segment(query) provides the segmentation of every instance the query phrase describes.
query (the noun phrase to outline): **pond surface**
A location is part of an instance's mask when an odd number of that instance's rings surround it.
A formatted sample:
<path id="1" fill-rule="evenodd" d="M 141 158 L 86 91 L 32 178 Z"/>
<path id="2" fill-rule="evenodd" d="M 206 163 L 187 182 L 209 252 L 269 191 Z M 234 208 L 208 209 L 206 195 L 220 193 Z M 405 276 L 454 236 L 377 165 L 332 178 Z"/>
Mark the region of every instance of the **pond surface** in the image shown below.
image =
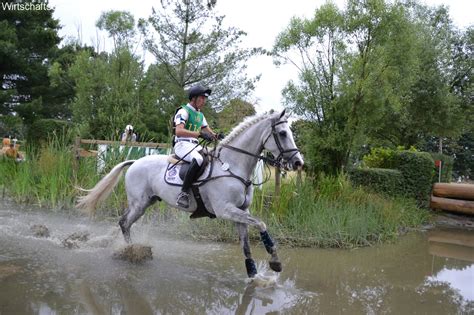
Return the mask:
<path id="1" fill-rule="evenodd" d="M 132 227 L 132 236 L 136 242 L 152 247 L 154 259 L 138 265 L 114 259 L 112 254 L 125 245 L 116 223 L 92 221 L 86 218 L 27 210 L 3 201 L 0 205 L 0 314 L 232 314 L 474 314 L 474 231 L 439 229 L 423 232 L 412 232 L 400 238 L 396 243 L 353 250 L 295 249 L 280 248 L 280 255 L 284 269 L 274 284 L 266 287 L 247 282 L 243 256 L 239 244 L 208 243 L 179 240 L 162 234 L 157 226 L 140 222 Z M 259 271 L 271 275 L 266 262 L 268 258 L 262 245 L 253 245 L 254 257 L 258 263 Z M 74 232 L 89 233 L 89 239 L 69 249 L 63 245 L 63 240 Z M 49 228 L 50 237 L 36 237 L 30 229 L 35 224 L 43 224 Z"/>

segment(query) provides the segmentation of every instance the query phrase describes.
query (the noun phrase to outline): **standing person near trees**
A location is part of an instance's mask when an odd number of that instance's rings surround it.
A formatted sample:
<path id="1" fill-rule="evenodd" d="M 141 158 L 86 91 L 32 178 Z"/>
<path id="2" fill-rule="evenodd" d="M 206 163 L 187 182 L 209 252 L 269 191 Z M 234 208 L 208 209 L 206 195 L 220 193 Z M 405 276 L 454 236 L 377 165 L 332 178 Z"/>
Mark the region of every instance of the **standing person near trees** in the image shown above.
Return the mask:
<path id="1" fill-rule="evenodd" d="M 199 152 L 203 149 L 199 144 L 198 137 L 202 137 L 206 140 L 211 141 L 217 139 L 216 135 L 209 126 L 201 110 L 205 106 L 207 99 L 211 93 L 211 89 L 205 88 L 200 85 L 195 85 L 188 90 L 188 96 L 189 102 L 181 107 L 176 113 L 174 117 L 175 132 L 176 138 L 175 140 L 174 151 L 177 156 L 186 161 L 191 163 L 183 181 L 182 190 L 177 199 L 176 205 L 185 208 L 189 208 L 189 190 L 203 162 L 203 158 Z"/>
<path id="2" fill-rule="evenodd" d="M 121 141 L 124 142 L 135 142 L 137 138 L 136 134 L 134 133 L 133 126 L 131 125 L 127 125 L 124 132 L 121 136 Z"/>

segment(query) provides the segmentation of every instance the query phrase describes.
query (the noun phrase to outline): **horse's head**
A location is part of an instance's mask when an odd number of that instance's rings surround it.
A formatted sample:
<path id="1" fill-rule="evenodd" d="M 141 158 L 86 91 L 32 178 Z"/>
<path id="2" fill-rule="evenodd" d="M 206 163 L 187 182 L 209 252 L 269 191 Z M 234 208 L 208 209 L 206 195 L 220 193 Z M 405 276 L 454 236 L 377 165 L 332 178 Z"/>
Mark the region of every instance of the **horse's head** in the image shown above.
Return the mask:
<path id="1" fill-rule="evenodd" d="M 265 135 L 263 146 L 264 148 L 272 153 L 277 162 L 282 163 L 285 168 L 295 170 L 299 167 L 302 167 L 304 163 L 301 155 L 295 143 L 292 132 L 290 128 L 285 113 L 284 109 L 283 112 L 272 115 L 271 120 L 271 130 L 268 135 Z"/>

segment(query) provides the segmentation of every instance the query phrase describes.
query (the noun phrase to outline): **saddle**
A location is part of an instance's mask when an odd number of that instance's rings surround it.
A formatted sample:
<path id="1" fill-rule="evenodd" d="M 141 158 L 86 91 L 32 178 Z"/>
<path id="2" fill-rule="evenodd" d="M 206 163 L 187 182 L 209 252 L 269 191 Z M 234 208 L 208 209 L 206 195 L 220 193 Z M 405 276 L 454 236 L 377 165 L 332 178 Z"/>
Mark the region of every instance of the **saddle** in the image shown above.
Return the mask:
<path id="1" fill-rule="evenodd" d="M 181 180 L 184 180 L 186 173 L 190 166 L 190 162 L 184 161 L 186 160 L 181 160 L 176 154 L 172 154 L 168 156 L 168 163 L 174 165 L 180 165 L 180 167 L 179 176 Z M 196 176 L 197 180 L 204 172 L 206 168 L 209 163 L 209 159 L 207 154 L 202 154 L 203 158 L 203 162 Z"/>
<path id="2" fill-rule="evenodd" d="M 197 203 L 197 208 L 190 216 L 191 219 L 194 219 L 203 217 L 216 218 L 214 214 L 210 213 L 205 206 L 199 191 L 199 185 L 194 183 L 191 187 L 192 192 Z M 168 170 L 170 167 L 170 165 L 180 165 L 179 176 L 181 180 L 184 180 L 186 173 L 190 166 L 190 163 L 186 161 L 180 159 L 176 154 L 168 155 L 168 163 L 169 161 Z M 209 159 L 208 155 L 202 152 L 200 152 L 203 157 L 203 162 L 196 176 L 195 181 L 203 174 L 206 169 L 209 163 Z M 166 182 L 171 185 L 179 186 L 179 185 Z M 166 174 L 165 176 L 165 182 L 166 180 Z"/>

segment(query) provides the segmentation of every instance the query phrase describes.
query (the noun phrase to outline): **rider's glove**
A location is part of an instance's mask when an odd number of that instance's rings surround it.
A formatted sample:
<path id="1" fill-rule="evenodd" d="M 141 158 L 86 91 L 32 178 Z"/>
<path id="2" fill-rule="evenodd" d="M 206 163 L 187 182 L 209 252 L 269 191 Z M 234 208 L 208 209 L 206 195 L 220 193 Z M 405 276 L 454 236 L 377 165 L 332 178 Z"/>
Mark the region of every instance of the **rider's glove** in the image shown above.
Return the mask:
<path id="1" fill-rule="evenodd" d="M 225 134 L 221 132 L 217 134 L 216 137 L 217 140 L 221 140 L 225 138 Z"/>
<path id="2" fill-rule="evenodd" d="M 212 134 L 205 132 L 201 131 L 199 136 L 205 140 L 210 142 L 214 141 L 214 136 Z"/>

